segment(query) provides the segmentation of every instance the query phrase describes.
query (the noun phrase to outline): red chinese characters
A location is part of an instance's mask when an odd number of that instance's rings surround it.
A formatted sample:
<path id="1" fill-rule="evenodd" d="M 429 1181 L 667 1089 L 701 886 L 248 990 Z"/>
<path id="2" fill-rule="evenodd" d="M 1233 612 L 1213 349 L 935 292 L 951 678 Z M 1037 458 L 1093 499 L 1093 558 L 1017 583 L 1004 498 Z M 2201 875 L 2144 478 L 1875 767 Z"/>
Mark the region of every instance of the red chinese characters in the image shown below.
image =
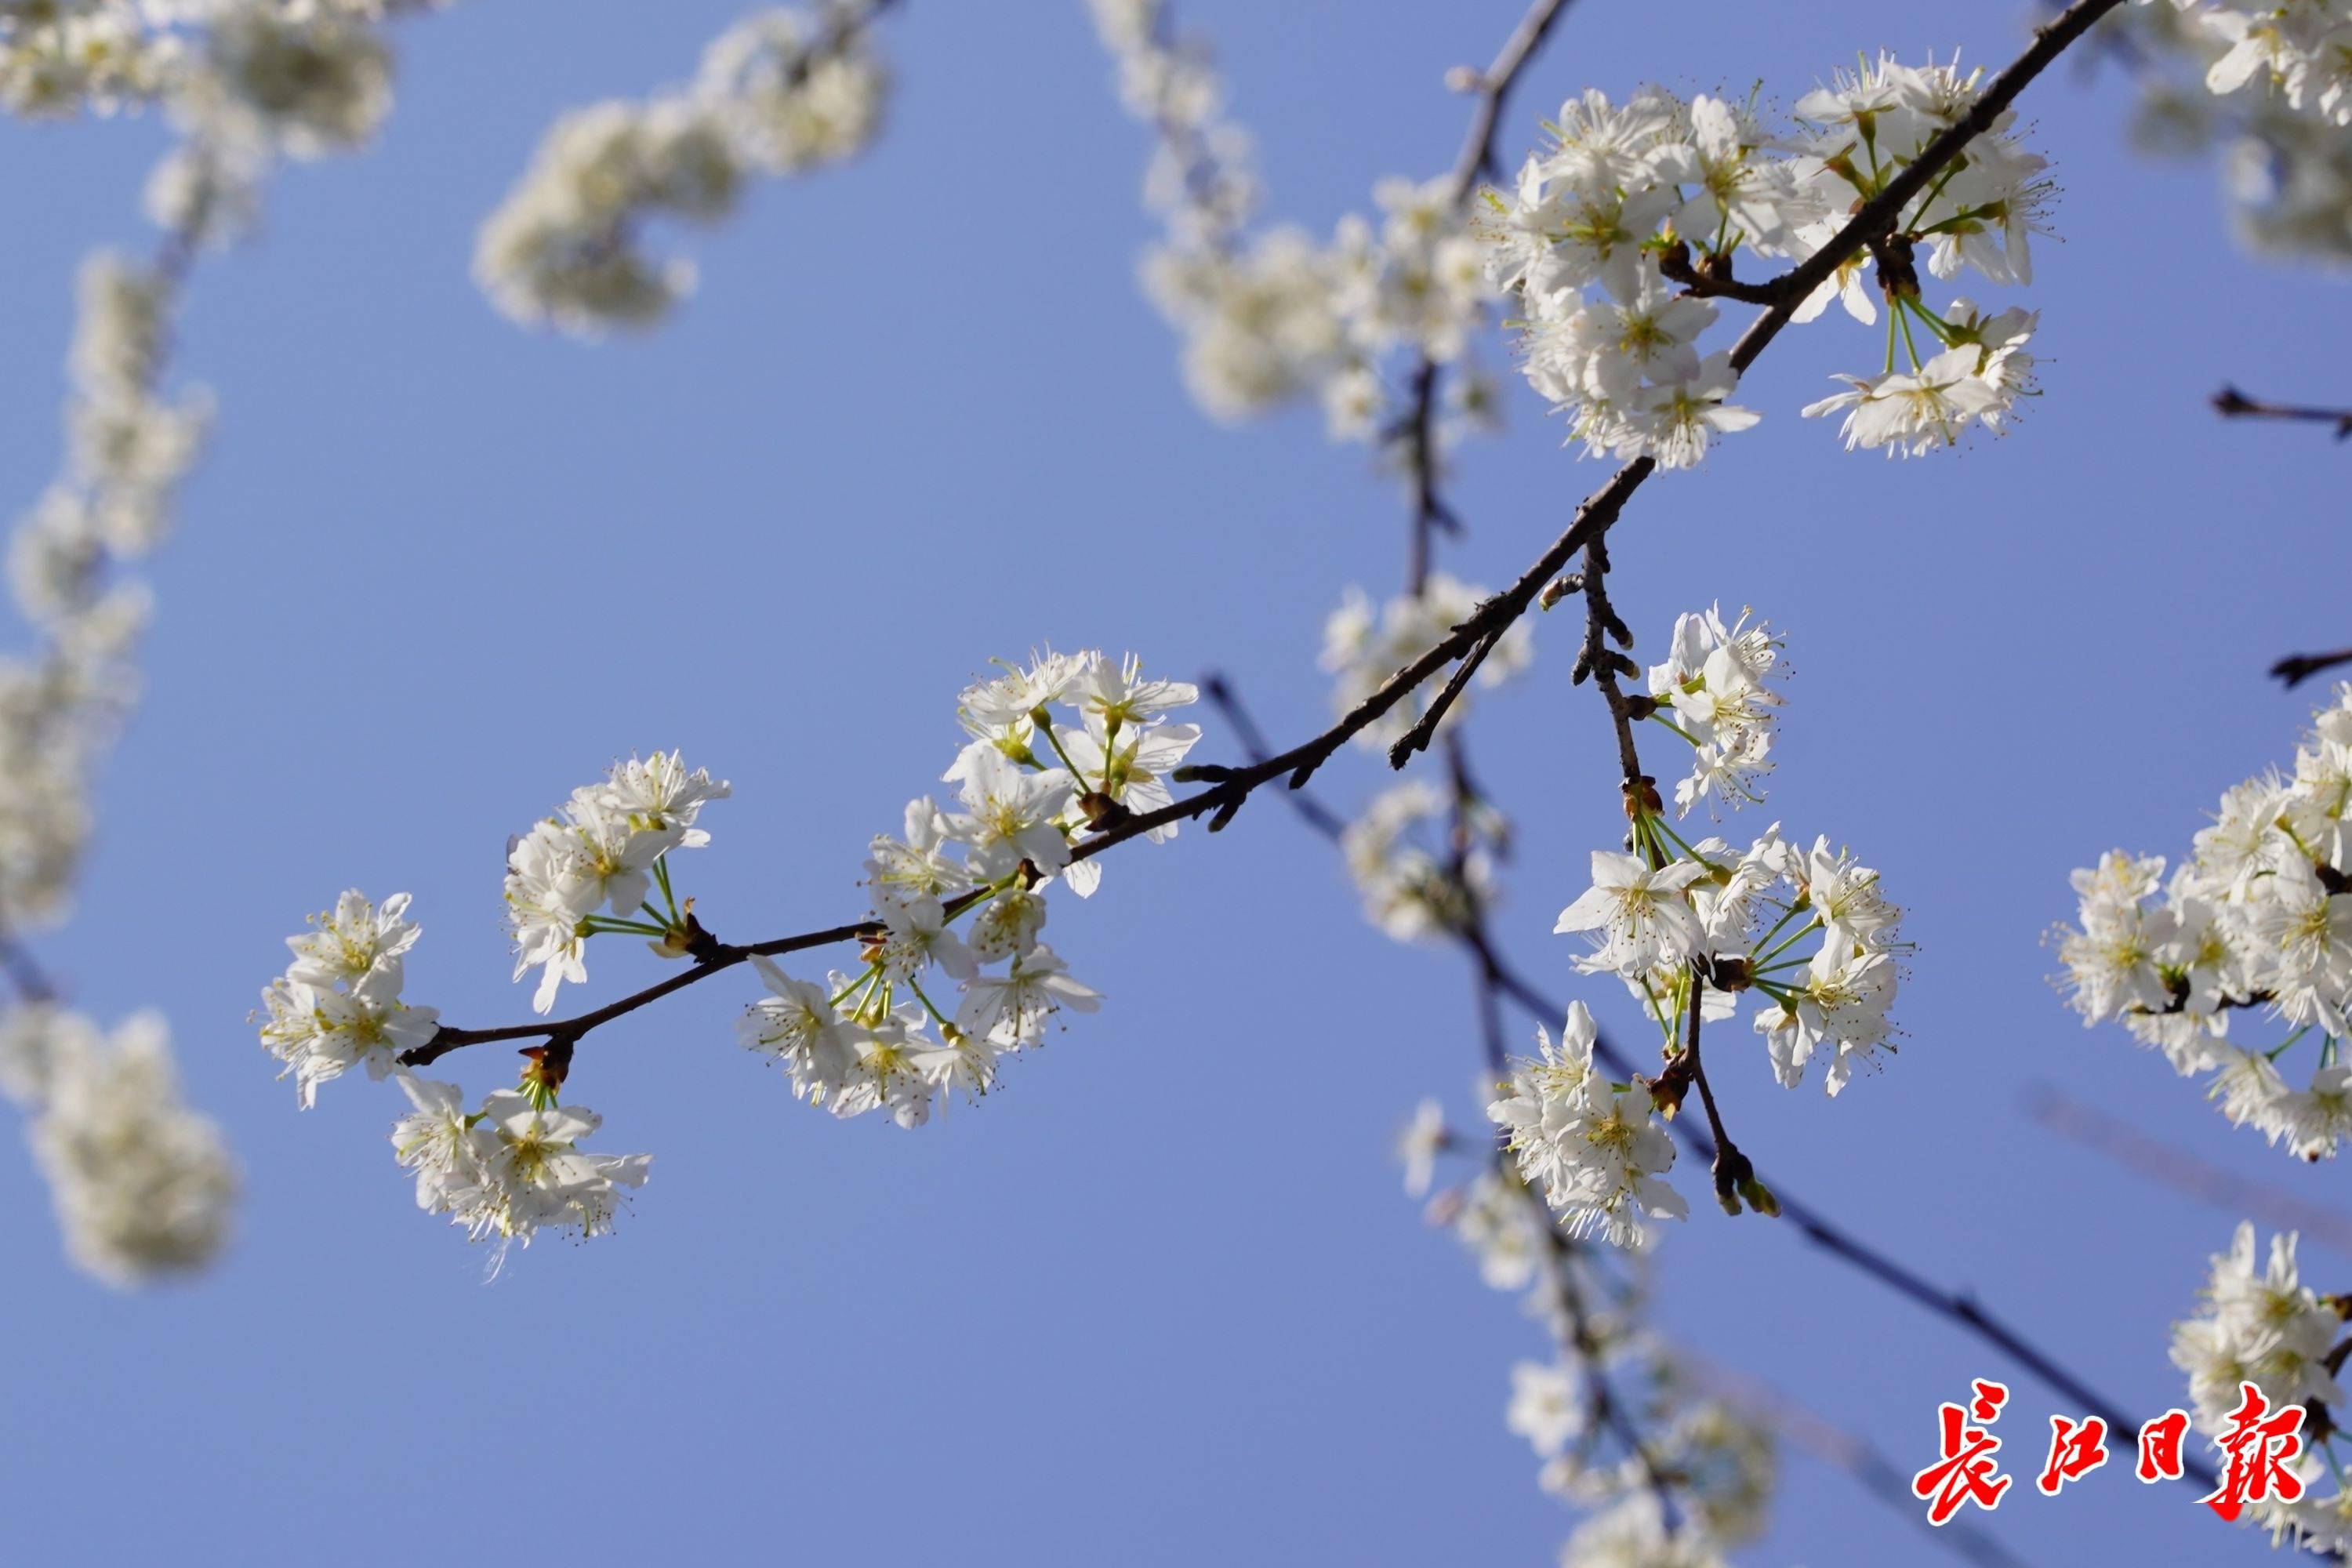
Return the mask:
<path id="1" fill-rule="evenodd" d="M 1967 1406 L 1947 1402 L 1939 1406 L 1939 1461 L 1917 1472 L 1911 1486 L 1916 1496 L 1929 1501 L 1928 1521 L 1938 1527 L 1948 1522 L 1964 1505 L 1972 1502 L 1988 1510 L 1995 1510 L 2013 1478 L 1999 1475 L 1996 1456 L 2003 1442 L 1987 1430 L 2010 1395 L 2005 1384 L 1979 1378 L 1972 1382 L 1973 1397 Z"/>
<path id="2" fill-rule="evenodd" d="M 2217 1440 L 2225 1457 L 2224 1473 L 2215 1491 L 2204 1500 L 2223 1520 L 2235 1521 L 2246 1503 L 2265 1501 L 2273 1497 L 2285 1503 L 2299 1500 L 2305 1487 L 2288 1465 L 2303 1449 L 2302 1424 L 2306 1412 L 2303 1405 L 2290 1405 L 2274 1411 L 2254 1384 L 2241 1383 L 2241 1402 L 2231 1414 L 2228 1428 Z"/>
<path id="3" fill-rule="evenodd" d="M 2242 1382 L 2240 1402 L 2214 1443 L 2222 1462 L 2220 1482 L 2204 1500 L 2223 1521 L 2235 1521 L 2249 1504 L 2296 1502 L 2307 1489 L 2294 1464 L 2305 1451 L 2305 1406 L 2294 1404 L 2273 1407 L 2257 1385 Z M 2000 1473 L 1997 1456 L 2004 1442 L 1989 1431 L 2011 1396 L 2004 1384 L 1977 1378 L 1969 1403 L 1938 1405 L 1939 1458 L 1912 1479 L 1913 1494 L 1927 1502 L 1929 1523 L 1945 1526 L 1970 1503 L 1990 1512 L 1997 1508 L 2014 1479 Z M 2107 1464 L 2110 1426 L 2107 1417 L 2053 1415 L 2045 1460 L 2034 1480 L 2035 1491 L 2052 1498 Z M 2144 1484 L 2183 1479 L 2191 1465 L 2185 1453 L 2193 1426 L 2189 1412 L 2175 1407 L 2137 1427 L 2136 1477 Z"/>
<path id="4" fill-rule="evenodd" d="M 2143 1424 L 2138 1432 L 2138 1458 L 2135 1474 L 2142 1483 L 2151 1484 L 2163 1480 L 2179 1480 L 2184 1478 L 2183 1447 L 2189 1425 L 2189 1413 L 2175 1407 L 2163 1415 Z"/>
<path id="5" fill-rule="evenodd" d="M 2095 1415 L 2077 1423 L 2059 1415 L 2051 1416 L 2052 1442 L 2045 1465 L 2035 1484 L 2044 1496 L 2057 1497 L 2065 1483 L 2076 1480 L 2103 1466 L 2109 1458 L 2105 1444 L 2106 1424 Z"/>

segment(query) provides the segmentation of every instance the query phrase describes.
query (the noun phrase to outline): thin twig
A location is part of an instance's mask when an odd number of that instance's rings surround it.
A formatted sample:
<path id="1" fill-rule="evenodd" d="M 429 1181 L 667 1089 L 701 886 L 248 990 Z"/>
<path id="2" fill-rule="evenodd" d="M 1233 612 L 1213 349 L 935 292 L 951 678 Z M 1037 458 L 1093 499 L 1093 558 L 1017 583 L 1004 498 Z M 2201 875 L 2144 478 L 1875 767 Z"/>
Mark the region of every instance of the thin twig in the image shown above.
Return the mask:
<path id="1" fill-rule="evenodd" d="M 1571 0 L 1534 0 L 1488 68 L 1475 79 L 1477 107 L 1447 180 L 1445 206 L 1457 212 L 1468 204 L 1480 178 L 1498 173 L 1496 147 L 1502 114 L 1516 84 Z M 1436 492 L 1438 464 L 1435 416 L 1444 369 L 1424 351 L 1419 355 L 1410 379 L 1409 408 L 1391 434 L 1406 448 L 1406 463 L 1413 481 L 1412 518 L 1408 538 L 1407 595 L 1417 597 L 1423 592 L 1430 568 L 1433 531 L 1459 531 L 1459 523 Z"/>
<path id="2" fill-rule="evenodd" d="M 1609 1429 L 1637 1465 L 1659 1505 L 1662 1523 L 1670 1532 L 1676 1528 L 1682 1511 L 1674 1496 L 1670 1479 L 1651 1453 L 1631 1413 L 1616 1396 L 1603 1368 L 1602 1349 L 1573 1269 L 1578 1243 L 1559 1228 L 1558 1217 L 1545 1199 L 1520 1180 L 1499 1144 L 1491 1151 L 1495 1174 L 1507 1190 L 1516 1190 L 1530 1210 L 1549 1246 L 1551 1280 L 1568 1321 L 1567 1346 L 1583 1373 L 1587 1400 L 1595 1421 Z M 1482 963 L 1475 975 L 1483 1053 L 1499 1074 L 1507 1058 L 1498 1004 L 1502 992 L 1495 967 Z M 1475 933 L 1474 951 L 1488 951 L 1482 915 L 1473 901 L 1465 930 Z"/>
<path id="3" fill-rule="evenodd" d="M 1458 206 L 1468 198 L 1479 178 L 1498 172 L 1496 144 L 1503 109 L 1519 76 L 1566 9 L 1570 0 L 1534 0 L 1489 67 L 1479 76 L 1475 88 L 1478 102 L 1449 179 L 1450 205 Z"/>
<path id="4" fill-rule="evenodd" d="M 2282 658 L 2271 667 L 2269 673 L 2279 679 L 2290 689 L 2314 675 L 2352 661 L 2352 647 L 2317 654 L 2294 654 Z"/>
<path id="5" fill-rule="evenodd" d="M 1585 548 L 1585 565 L 1578 579 L 1588 608 L 1585 636 L 1570 679 L 1574 684 L 1591 678 L 1605 699 L 1612 724 L 1629 814 L 1636 804 L 1646 804 L 1651 784 L 1641 766 L 1631 710 L 1618 681 L 1621 674 L 1637 673 L 1639 667 L 1608 643 L 1613 639 L 1622 649 L 1633 646 L 1633 637 L 1612 606 L 1605 584 L 1610 563 L 1604 536 L 1596 535 Z"/>
<path id="6" fill-rule="evenodd" d="M 1425 749 L 1446 714 L 1507 628 L 1499 629 L 1486 637 L 1469 650 L 1453 675 L 1410 730 L 1390 747 L 1387 756 L 1391 769 L 1402 769 L 1414 754 Z"/>
<path id="7" fill-rule="evenodd" d="M 1661 275 L 1668 280 L 1684 285 L 1686 294 L 1698 297 L 1720 296 L 1761 305 L 1776 304 L 1780 297 L 1780 286 L 1777 280 L 1759 283 L 1741 282 L 1732 275 L 1730 257 L 1712 251 L 1695 264 L 1686 242 L 1677 239 L 1659 252 L 1658 262 Z"/>
<path id="8" fill-rule="evenodd" d="M 2333 425 L 2334 438 L 2339 442 L 2352 437 L 2352 409 L 2277 404 L 2248 396 L 2232 385 L 2225 385 L 2210 398 L 2211 406 L 2224 417 L 2251 417 Z"/>

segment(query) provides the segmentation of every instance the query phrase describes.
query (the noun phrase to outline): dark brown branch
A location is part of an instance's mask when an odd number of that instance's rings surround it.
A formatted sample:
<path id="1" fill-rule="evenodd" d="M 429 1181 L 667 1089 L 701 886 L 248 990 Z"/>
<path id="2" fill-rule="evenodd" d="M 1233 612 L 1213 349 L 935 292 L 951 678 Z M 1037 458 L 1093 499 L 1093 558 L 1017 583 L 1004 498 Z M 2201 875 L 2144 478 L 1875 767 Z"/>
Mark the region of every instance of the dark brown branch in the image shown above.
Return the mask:
<path id="1" fill-rule="evenodd" d="M 1779 280 L 1758 283 L 1742 282 L 1733 276 L 1731 257 L 1717 252 L 1707 252 L 1695 264 L 1687 243 L 1678 239 L 1660 252 L 1658 260 L 1661 275 L 1668 280 L 1683 285 L 1687 294 L 1699 297 L 1726 297 L 1754 304 L 1768 305 L 1777 303 L 1783 295 Z"/>
<path id="2" fill-rule="evenodd" d="M 1424 589 L 1431 566 L 1433 531 L 1459 531 L 1460 525 L 1438 493 L 1434 418 L 1442 367 L 1424 356 L 1415 368 L 1409 412 L 1395 437 L 1405 447 L 1406 463 L 1412 480 L 1412 515 L 1408 533 L 1407 594 L 1418 598 Z"/>
<path id="3" fill-rule="evenodd" d="M 1685 1054 L 1690 1077 L 1698 1089 L 1715 1150 L 1711 1166 L 1712 1182 L 1719 1205 L 1729 1215 L 1739 1215 L 1743 1199 L 1759 1212 L 1777 1216 L 1777 1201 L 1757 1182 L 1752 1164 L 1729 1136 L 1706 1072 L 1701 1052 L 1702 1002 L 1706 981 L 1701 964 L 1691 965 Z"/>
<path id="4" fill-rule="evenodd" d="M 690 965 L 663 981 L 593 1011 L 562 1020 L 481 1029 L 441 1027 L 427 1043 L 400 1055 L 404 1066 L 427 1066 L 452 1051 L 471 1045 L 530 1039 L 576 1042 L 589 1031 L 756 956 L 772 956 L 851 941 L 869 940 L 883 934 L 878 923 L 867 921 L 747 945 L 711 942 Z"/>
<path id="5" fill-rule="evenodd" d="M 1448 681 L 1404 736 L 1391 745 L 1387 754 L 1391 769 L 1402 769 L 1412 756 L 1426 748 L 1445 715 L 1508 627 L 1492 633 L 1471 648 Z"/>
<path id="6" fill-rule="evenodd" d="M 1292 790 L 1300 787 L 1350 739 L 1373 724 L 1438 671 L 1462 658 L 1490 634 L 1498 635 L 1523 614 L 1546 582 L 1557 574 L 1591 535 L 1606 527 L 1653 465 L 1644 458 L 1626 466 L 1580 506 L 1568 531 L 1508 589 L 1487 599 L 1449 636 L 1391 677 L 1335 724 L 1304 742 L 1244 768 L 1217 770 L 1219 782 L 1150 812 L 1136 814 L 1073 845 L 1072 860 L 1084 860 L 1160 827 L 1207 816 L 1211 832 L 1223 827 L 1254 791 L 1287 774 Z M 878 928 L 867 920 L 743 946 L 714 942 L 689 968 L 594 1011 L 566 1019 L 488 1029 L 443 1028 L 426 1044 L 403 1055 L 404 1065 L 424 1066 L 463 1046 L 507 1040 L 563 1037 L 571 1039 L 757 955 L 769 956 L 871 937 Z M 1179 778 L 1206 777 L 1202 770 L 1185 770 Z"/>
<path id="7" fill-rule="evenodd" d="M 2235 387 L 2227 384 L 2210 398 L 2211 406 L 2224 417 L 2251 417 L 2333 425 L 2334 438 L 2340 442 L 2352 437 L 2352 409 L 2277 404 L 2247 396 Z"/>
<path id="8" fill-rule="evenodd" d="M 1633 729 L 1633 714 L 1618 681 L 1621 675 L 1639 674 L 1639 667 L 1608 644 L 1613 639 L 1622 649 L 1633 646 L 1633 634 L 1613 609 L 1605 585 L 1609 563 L 1604 536 L 1595 535 L 1584 551 L 1585 567 L 1577 579 L 1587 604 L 1587 628 L 1571 677 L 1572 684 L 1591 678 L 1604 697 L 1612 721 L 1630 816 L 1637 803 L 1645 806 L 1655 792 L 1642 768 Z"/>
<path id="9" fill-rule="evenodd" d="M 2290 689 L 2314 675 L 2352 661 L 2352 648 L 2342 648 L 2323 653 L 2289 655 L 2273 665 L 2268 673 L 2280 679 Z"/>

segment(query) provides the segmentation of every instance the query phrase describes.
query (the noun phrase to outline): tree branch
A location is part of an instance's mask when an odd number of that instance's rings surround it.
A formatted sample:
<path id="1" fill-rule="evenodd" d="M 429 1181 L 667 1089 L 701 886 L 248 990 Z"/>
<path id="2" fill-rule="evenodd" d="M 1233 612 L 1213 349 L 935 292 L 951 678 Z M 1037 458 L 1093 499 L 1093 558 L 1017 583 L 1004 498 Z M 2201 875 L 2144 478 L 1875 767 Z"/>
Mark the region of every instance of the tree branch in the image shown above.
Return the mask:
<path id="1" fill-rule="evenodd" d="M 1215 777 L 1219 782 L 1152 811 L 1132 815 L 1072 846 L 1072 861 L 1084 860 L 1159 828 L 1210 815 L 1209 830 L 1222 829 L 1253 792 L 1287 773 L 1291 789 L 1298 789 L 1348 741 L 1371 725 L 1434 674 L 1512 624 L 1595 530 L 1605 527 L 1653 465 L 1644 458 L 1628 465 L 1580 506 L 1568 531 L 1508 589 L 1486 600 L 1450 635 L 1392 676 L 1329 728 L 1288 750 L 1242 768 L 1181 769 L 1175 777 L 1186 781 Z M 770 956 L 874 936 L 880 928 L 866 920 L 743 946 L 713 942 L 690 968 L 604 1007 L 566 1019 L 488 1029 L 441 1028 L 428 1043 L 401 1055 L 403 1065 L 422 1067 L 463 1046 L 527 1038 L 579 1038 L 591 1030 L 757 955 Z"/>
<path id="2" fill-rule="evenodd" d="M 1772 305 L 1781 298 L 1781 286 L 1778 279 L 1759 283 L 1741 282 L 1733 277 L 1731 257 L 1718 252 L 1708 252 L 1695 265 L 1687 243 L 1679 238 L 1659 254 L 1658 264 L 1663 278 L 1684 286 L 1687 294 L 1697 297 L 1726 297 L 1759 305 Z"/>
<path id="3" fill-rule="evenodd" d="M 2214 411 L 2225 417 L 2252 417 L 2334 425 L 2334 438 L 2339 443 L 2352 437 L 2352 409 L 2275 404 L 2250 397 L 2232 385 L 2225 385 L 2210 399 Z"/>
<path id="4" fill-rule="evenodd" d="M 2280 679 L 2290 689 L 2313 675 L 2352 661 L 2352 648 L 2342 648 L 2327 652 L 2313 654 L 2294 654 L 2280 659 L 2267 672 Z"/>
<path id="5" fill-rule="evenodd" d="M 1478 104 L 1447 181 L 1445 206 L 1457 212 L 1467 204 L 1480 177 L 1498 172 L 1496 144 L 1503 110 L 1522 73 L 1571 0 L 1534 0 L 1492 63 L 1474 82 Z M 1432 533 L 1435 531 L 1458 531 L 1459 524 L 1436 492 L 1437 461 L 1434 417 L 1444 370 L 1424 352 L 1419 355 L 1411 381 L 1410 410 L 1391 431 L 1391 438 L 1404 444 L 1414 491 L 1405 591 L 1417 598 L 1424 588 L 1430 566 Z"/>
<path id="6" fill-rule="evenodd" d="M 1517 80 L 1571 0 L 1534 0 L 1489 67 L 1475 80 L 1478 104 L 1449 178 L 1450 205 L 1458 206 L 1467 199 L 1480 177 L 1499 172 L 1496 145 L 1502 112 Z"/>
<path id="7" fill-rule="evenodd" d="M 1412 755 L 1426 748 L 1442 721 L 1507 628 L 1501 627 L 1475 645 L 1411 730 L 1390 747 L 1387 755 L 1391 769 L 1402 769 Z"/>

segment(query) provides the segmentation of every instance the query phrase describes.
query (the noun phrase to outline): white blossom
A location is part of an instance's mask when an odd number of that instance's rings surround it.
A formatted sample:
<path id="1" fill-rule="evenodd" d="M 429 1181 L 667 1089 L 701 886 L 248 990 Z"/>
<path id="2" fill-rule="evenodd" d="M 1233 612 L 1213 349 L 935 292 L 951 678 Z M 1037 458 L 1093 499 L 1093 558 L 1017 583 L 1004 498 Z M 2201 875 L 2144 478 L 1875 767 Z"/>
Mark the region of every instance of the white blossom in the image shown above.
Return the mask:
<path id="1" fill-rule="evenodd" d="M 1542 1192 L 1571 1236 L 1598 1230 L 1617 1247 L 1638 1247 L 1647 1239 L 1644 1219 L 1687 1217 L 1686 1205 L 1660 1177 L 1674 1163 L 1675 1146 L 1651 1113 L 1646 1090 L 1620 1090 L 1597 1078 L 1591 1058 L 1596 1027 L 1587 1008 L 1572 1004 L 1558 1047 L 1539 1029 L 1538 1058 L 1519 1060 L 1486 1111 L 1504 1131 L 1522 1177 Z"/>
<path id="2" fill-rule="evenodd" d="M 286 940 L 295 958 L 288 972 L 263 989 L 261 1042 L 297 1080 L 298 1100 L 306 1110 L 314 1103 L 318 1087 L 357 1066 L 378 1080 L 396 1070 L 400 1055 L 429 1043 L 437 1028 L 437 1011 L 403 1003 L 404 955 L 414 946 L 419 928 L 405 920 L 409 895 L 397 894 L 376 906 L 355 889 L 343 893 L 334 909 L 311 917 L 311 930 Z"/>

